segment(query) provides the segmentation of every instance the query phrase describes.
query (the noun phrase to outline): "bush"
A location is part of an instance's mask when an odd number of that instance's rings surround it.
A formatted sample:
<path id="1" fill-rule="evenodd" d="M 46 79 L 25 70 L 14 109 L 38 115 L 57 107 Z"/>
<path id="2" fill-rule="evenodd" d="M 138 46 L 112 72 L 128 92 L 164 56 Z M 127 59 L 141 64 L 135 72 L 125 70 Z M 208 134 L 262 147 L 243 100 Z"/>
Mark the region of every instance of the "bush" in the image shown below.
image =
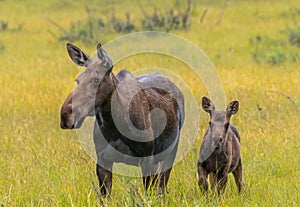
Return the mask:
<path id="1" fill-rule="evenodd" d="M 163 31 L 168 32 L 172 30 L 183 29 L 187 29 L 189 25 L 188 22 L 189 17 L 191 9 L 191 0 L 187 0 L 187 5 L 185 11 L 180 11 L 174 7 L 169 10 L 168 10 L 163 13 L 159 12 L 154 6 L 153 10 L 153 14 L 148 15 L 140 4 L 139 5 L 144 17 L 141 21 L 143 30 L 159 31 Z"/>
<path id="2" fill-rule="evenodd" d="M 288 36 L 290 44 L 291 44 L 295 46 L 300 47 L 300 26 L 295 27 L 297 28 L 291 29 L 289 30 L 289 34 Z"/>
<path id="3" fill-rule="evenodd" d="M 3 43 L 0 41 L 0 53 L 4 51 L 5 47 Z"/>
<path id="4" fill-rule="evenodd" d="M 285 62 L 286 60 L 285 50 L 286 44 L 283 40 L 277 39 L 273 39 L 267 36 L 262 36 L 258 35 L 254 38 L 250 38 L 250 43 L 253 48 L 252 55 L 252 56 L 256 63 L 261 63 L 265 62 L 271 64 L 279 64 Z"/>
<path id="5" fill-rule="evenodd" d="M 4 32 L 6 31 L 13 32 L 17 32 L 22 30 L 23 29 L 24 23 L 21 23 L 17 25 L 18 26 L 12 28 L 10 27 L 9 26 L 9 22 L 5 20 L 0 20 L 0 32 Z"/>
<path id="6" fill-rule="evenodd" d="M 274 64 L 272 65 L 281 64 L 287 62 L 287 61 L 292 62 L 296 62 L 300 61 L 300 53 L 297 48 L 293 48 L 289 43 L 289 41 L 283 38 L 273 38 L 266 36 L 265 36 L 258 35 L 253 38 L 250 38 L 249 42 L 250 42 L 252 56 L 255 62 L 259 64 L 263 63 Z"/>
<path id="7" fill-rule="evenodd" d="M 185 29 L 189 28 L 189 17 L 191 9 L 191 0 L 187 0 L 187 6 L 184 12 L 180 11 L 174 7 L 166 12 L 160 13 L 154 6 L 154 10 L 152 14 L 147 14 L 141 4 L 139 4 L 141 10 L 144 15 L 140 21 L 141 25 L 140 26 L 132 21 L 131 21 L 129 12 L 125 13 L 126 20 L 118 19 L 113 13 L 110 18 L 106 17 L 101 18 L 97 16 L 98 14 L 94 9 L 93 13 L 91 8 L 86 7 L 85 12 L 86 10 L 87 19 L 83 21 L 72 22 L 67 30 L 54 21 L 50 19 L 47 20 L 56 27 L 57 27 L 60 32 L 59 36 L 55 34 L 49 30 L 49 32 L 59 40 L 64 41 L 71 41 L 69 42 L 80 41 L 85 43 L 94 44 L 99 41 L 99 34 L 103 35 L 101 40 L 103 43 L 103 36 L 108 36 L 113 33 L 128 33 L 141 30 L 143 31 L 147 30 L 158 31 L 163 31 L 168 32 L 172 30 Z"/>
<path id="8" fill-rule="evenodd" d="M 8 27 L 8 22 L 4 20 L 1 20 L 0 23 L 0 31 L 5 31 Z"/>

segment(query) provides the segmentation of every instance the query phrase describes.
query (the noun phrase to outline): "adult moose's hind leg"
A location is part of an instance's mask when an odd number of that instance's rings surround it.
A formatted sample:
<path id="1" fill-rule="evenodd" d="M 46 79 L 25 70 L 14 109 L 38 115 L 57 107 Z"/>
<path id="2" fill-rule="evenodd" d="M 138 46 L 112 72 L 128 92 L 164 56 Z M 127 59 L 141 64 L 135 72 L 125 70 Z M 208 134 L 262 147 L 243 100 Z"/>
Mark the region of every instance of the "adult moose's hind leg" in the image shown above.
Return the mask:
<path id="1" fill-rule="evenodd" d="M 143 182 L 145 189 L 146 192 L 150 189 L 155 185 L 156 185 L 158 178 L 157 169 L 157 165 L 153 164 L 153 157 L 149 157 L 145 159 L 142 162 L 141 166 L 143 178 Z"/>
<path id="2" fill-rule="evenodd" d="M 235 180 L 238 190 L 239 194 L 240 192 L 245 190 L 245 186 L 242 175 L 242 165 L 241 160 L 240 158 L 238 165 L 234 171 L 232 172 L 234 176 Z"/>
<path id="3" fill-rule="evenodd" d="M 143 165 L 141 165 L 143 177 L 143 182 L 145 189 L 146 192 L 152 188 L 156 185 L 158 180 L 157 165 L 153 164 L 153 160 L 151 157 L 150 159 L 144 162 Z"/>
<path id="4" fill-rule="evenodd" d="M 163 194 L 169 191 L 167 191 L 167 186 L 170 175 L 172 168 L 170 168 L 164 172 L 160 173 L 159 191 L 159 194 Z"/>
<path id="5" fill-rule="evenodd" d="M 165 147 L 164 148 L 162 148 L 166 150 L 161 153 L 166 155 L 167 156 L 163 156 L 163 158 L 159 164 L 161 166 L 159 167 L 160 175 L 159 190 L 159 194 L 163 194 L 168 192 L 167 185 L 170 177 L 170 173 L 171 173 L 175 158 L 177 153 L 179 140 L 180 133 L 178 128 L 176 131 L 175 129 L 176 138 L 173 138 L 169 139 L 169 141 L 165 143 Z"/>
<path id="6" fill-rule="evenodd" d="M 96 171 L 99 183 L 99 185 L 102 196 L 106 196 L 110 194 L 111 193 L 112 183 L 112 172 L 104 168 L 98 164 L 96 166 Z"/>
<path id="7" fill-rule="evenodd" d="M 144 175 L 143 178 L 143 184 L 145 188 L 145 190 L 146 192 L 154 186 L 155 186 L 156 182 L 157 184 L 158 179 L 158 175 Z"/>

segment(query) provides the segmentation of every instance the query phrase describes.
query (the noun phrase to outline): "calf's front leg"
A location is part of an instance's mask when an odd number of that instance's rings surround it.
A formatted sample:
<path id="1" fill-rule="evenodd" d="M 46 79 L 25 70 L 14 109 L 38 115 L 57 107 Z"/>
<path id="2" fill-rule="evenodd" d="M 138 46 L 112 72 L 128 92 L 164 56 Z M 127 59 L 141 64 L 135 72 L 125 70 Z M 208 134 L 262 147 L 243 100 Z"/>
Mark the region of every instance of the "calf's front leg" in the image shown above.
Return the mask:
<path id="1" fill-rule="evenodd" d="M 197 163 L 198 171 L 198 185 L 202 191 L 207 191 L 208 189 L 208 185 L 207 178 L 208 174 L 205 168 L 204 169 L 200 162 Z"/>
<path id="2" fill-rule="evenodd" d="M 210 183 L 210 187 L 212 191 L 216 191 L 215 190 L 217 183 L 217 177 L 216 173 L 212 172 L 214 173 L 210 173 L 209 176 Z"/>
<path id="3" fill-rule="evenodd" d="M 224 191 L 225 190 L 228 179 L 228 174 L 226 170 L 220 170 L 217 174 L 217 190 L 218 194 L 222 194 Z"/>

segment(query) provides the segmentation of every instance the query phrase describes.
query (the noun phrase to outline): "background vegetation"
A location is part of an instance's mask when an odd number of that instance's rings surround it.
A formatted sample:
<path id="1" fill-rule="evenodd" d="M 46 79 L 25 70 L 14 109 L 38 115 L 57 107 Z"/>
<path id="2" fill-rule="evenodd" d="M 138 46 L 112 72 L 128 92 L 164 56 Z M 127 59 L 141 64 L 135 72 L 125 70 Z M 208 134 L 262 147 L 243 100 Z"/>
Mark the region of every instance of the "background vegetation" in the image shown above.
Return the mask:
<path id="1" fill-rule="evenodd" d="M 182 15 L 178 28 L 165 24 L 151 29 L 171 32 L 187 38 L 204 50 L 214 63 L 222 81 L 228 100 L 237 99 L 241 102 L 240 112 L 232 119 L 242 135 L 242 154 L 245 180 L 247 184 L 247 192 L 238 196 L 232 175 L 224 195 L 218 198 L 211 194 L 205 196 L 200 193 L 197 184 L 196 162 L 200 143 L 206 126 L 207 117 L 202 111 L 198 137 L 196 142 L 185 158 L 174 167 L 169 184 L 170 193 L 163 198 L 152 196 L 144 196 L 141 179 L 115 176 L 113 180 L 113 193 L 110 201 L 104 201 L 104 205 L 111 206 L 298 206 L 300 202 L 300 121 L 299 116 L 300 86 L 300 26 L 300 2 L 296 0 L 275 0 L 215 1 L 192 1 L 186 26 L 182 26 Z M 85 152 L 80 144 L 75 132 L 61 130 L 59 126 L 59 109 L 68 93 L 74 88 L 73 82 L 79 71 L 70 60 L 66 52 L 65 45 L 66 41 L 72 41 L 91 54 L 95 49 L 95 41 L 107 42 L 130 31 L 114 29 L 113 19 L 121 24 L 128 22 L 128 13 L 133 27 L 132 31 L 141 31 L 145 29 L 143 21 L 150 21 L 142 12 L 141 7 L 150 16 L 159 10 L 162 17 L 168 19 L 170 8 L 174 8 L 174 15 L 187 11 L 187 1 L 171 0 L 165 1 L 153 0 L 127 1 L 105 0 L 101 1 L 91 0 L 87 2 L 82 0 L 13 1 L 1 0 L 0 5 L 0 180 L 0 206 L 100 206 L 95 187 L 97 181 L 94 169 L 95 164 Z M 115 66 L 115 72 L 123 68 L 133 71 L 139 68 L 155 65 L 173 70 L 184 79 L 196 95 L 199 103 L 202 95 L 208 95 L 205 86 L 191 73 L 187 73 L 188 69 L 186 65 L 171 58 L 153 54 L 145 54 L 128 58 Z M 95 24 L 102 19 L 104 29 L 91 30 L 89 23 Z M 92 32 L 92 37 L 86 42 L 87 32 Z"/>

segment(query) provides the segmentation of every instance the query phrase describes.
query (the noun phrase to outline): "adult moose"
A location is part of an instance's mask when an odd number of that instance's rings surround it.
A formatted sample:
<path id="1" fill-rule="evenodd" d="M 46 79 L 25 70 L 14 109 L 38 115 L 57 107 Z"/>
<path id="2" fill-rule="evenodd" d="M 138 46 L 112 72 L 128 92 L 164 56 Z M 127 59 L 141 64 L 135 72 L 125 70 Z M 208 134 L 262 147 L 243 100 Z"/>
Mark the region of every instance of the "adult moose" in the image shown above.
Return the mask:
<path id="1" fill-rule="evenodd" d="M 93 134 L 97 157 L 96 173 L 98 177 L 101 194 L 104 195 L 110 194 L 112 185 L 112 168 L 114 162 L 120 162 L 141 167 L 143 178 L 143 184 L 147 190 L 155 184 L 159 184 L 159 193 L 165 193 L 172 167 L 176 154 L 180 135 L 180 131 L 184 122 L 184 97 L 180 90 L 168 79 L 157 73 L 140 76 L 135 78 L 130 72 L 123 70 L 115 76 L 112 71 L 113 67 L 113 62 L 99 43 L 97 46 L 97 53 L 98 59 L 94 60 L 80 49 L 72 44 L 68 43 L 67 50 L 70 57 L 77 65 L 87 67 L 76 79 L 77 85 L 73 92 L 70 93 L 61 108 L 61 128 L 66 129 L 80 128 L 84 120 L 88 116 L 95 116 L 94 130 Z"/>
<path id="2" fill-rule="evenodd" d="M 239 192 L 244 188 L 244 182 L 242 176 L 242 166 L 240 154 L 240 136 L 236 128 L 230 124 L 230 119 L 232 115 L 237 113 L 239 108 L 239 101 L 233 101 L 228 104 L 226 111 L 220 110 L 215 110 L 215 105 L 206 97 L 202 97 L 202 106 L 203 110 L 210 114 L 210 118 L 209 125 L 204 136 L 201 146 L 197 164 L 199 177 L 198 184 L 202 190 L 208 190 L 207 176 L 210 175 L 210 180 L 211 188 L 214 189 L 216 185 L 219 194 L 225 190 L 226 185 L 228 178 L 228 173 L 232 172 L 234 176 Z"/>

